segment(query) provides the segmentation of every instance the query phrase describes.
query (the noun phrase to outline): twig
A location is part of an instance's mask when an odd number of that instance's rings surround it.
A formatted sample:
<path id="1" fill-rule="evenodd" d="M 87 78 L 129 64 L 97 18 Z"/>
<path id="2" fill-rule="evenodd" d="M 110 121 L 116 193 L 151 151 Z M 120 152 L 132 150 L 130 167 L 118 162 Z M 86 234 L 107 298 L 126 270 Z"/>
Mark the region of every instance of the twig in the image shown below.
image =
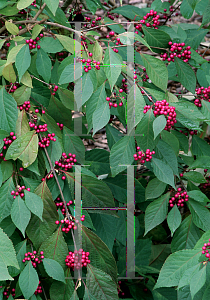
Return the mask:
<path id="1" fill-rule="evenodd" d="M 37 19 L 44 9 L 46 5 L 46 4 L 45 2 L 36 14 L 32 20 L 35 20 L 33 21 L 37 20 Z"/>
<path id="2" fill-rule="evenodd" d="M 45 84 L 50 87 L 53 87 L 51 85 L 37 78 L 33 75 L 30 75 L 33 80 L 33 78 Z"/>

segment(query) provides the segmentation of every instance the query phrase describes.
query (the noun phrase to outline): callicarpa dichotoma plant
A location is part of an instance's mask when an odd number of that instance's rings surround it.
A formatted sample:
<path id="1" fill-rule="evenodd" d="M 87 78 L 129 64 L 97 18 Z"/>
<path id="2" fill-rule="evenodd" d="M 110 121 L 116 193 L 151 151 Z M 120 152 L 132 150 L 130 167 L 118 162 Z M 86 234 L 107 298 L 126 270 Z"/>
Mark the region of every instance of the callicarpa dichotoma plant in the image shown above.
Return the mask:
<path id="1" fill-rule="evenodd" d="M 1 0 L 0 5 L 0 246 L 0 299 L 61 300 L 115 300 L 119 299 L 150 300 L 208 300 L 210 292 L 210 130 L 210 80 L 209 47 L 210 5 L 208 0 L 151 1 L 145 5 L 141 1 L 129 4 L 117 0 L 105 2 L 94 0 L 69 1 L 49 0 Z M 97 147 L 96 137 L 103 136 L 105 147 Z"/>

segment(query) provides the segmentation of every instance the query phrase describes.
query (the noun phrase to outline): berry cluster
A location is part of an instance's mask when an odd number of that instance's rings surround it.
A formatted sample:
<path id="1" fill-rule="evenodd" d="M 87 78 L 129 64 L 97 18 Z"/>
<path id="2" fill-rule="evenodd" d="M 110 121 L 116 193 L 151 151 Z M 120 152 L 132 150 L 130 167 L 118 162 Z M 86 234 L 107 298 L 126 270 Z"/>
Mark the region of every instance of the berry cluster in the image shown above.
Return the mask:
<path id="1" fill-rule="evenodd" d="M 116 46 L 120 45 L 123 45 L 122 42 L 121 43 L 119 36 L 118 38 L 114 31 L 110 31 L 106 36 L 107 39 L 111 39 L 112 43 L 113 42 L 116 40 L 115 46 L 116 44 Z M 113 51 L 117 53 L 118 53 L 118 49 L 114 48 L 113 47 Z"/>
<path id="2" fill-rule="evenodd" d="M 182 191 L 182 188 L 178 188 L 177 191 L 177 193 L 172 197 L 171 197 L 169 201 L 170 207 L 173 207 L 176 203 L 177 205 L 178 206 L 182 207 L 184 206 L 184 202 L 187 202 L 189 196 L 188 196 L 186 191 Z"/>
<path id="3" fill-rule="evenodd" d="M 169 53 L 165 53 L 160 55 L 160 56 L 164 62 L 166 59 L 168 62 L 173 61 L 174 63 L 174 58 L 177 57 L 181 59 L 185 62 L 188 62 L 188 58 L 189 60 L 191 57 L 191 51 L 188 51 L 192 48 L 190 46 L 186 46 L 185 48 L 185 43 L 172 43 L 172 41 L 171 41 L 168 43 L 171 47 L 169 51 Z"/>
<path id="4" fill-rule="evenodd" d="M 16 108 L 19 108 L 21 112 L 24 108 L 26 110 L 24 111 L 29 111 L 30 106 L 31 108 L 30 101 L 25 101 L 24 104 Z M 14 90 L 14 87 L 13 88 Z"/>
<path id="5" fill-rule="evenodd" d="M 66 56 L 67 56 L 67 52 L 65 51 L 63 52 L 57 52 L 58 59 L 59 61 L 63 61 Z"/>
<path id="6" fill-rule="evenodd" d="M 58 127 L 59 125 L 60 130 L 62 130 L 64 125 L 61 123 L 57 123 Z"/>
<path id="7" fill-rule="evenodd" d="M 30 252 L 25 253 L 25 256 L 23 260 L 21 261 L 25 263 L 27 261 L 31 261 L 32 264 L 34 268 L 36 268 L 38 263 L 39 265 L 42 261 L 43 258 L 44 260 L 44 251 L 40 251 L 40 254 L 37 254 L 37 251 L 33 251 L 33 252 L 34 253 Z"/>
<path id="8" fill-rule="evenodd" d="M 209 254 L 210 246 L 210 238 L 208 243 L 204 243 L 204 244 L 202 248 L 202 254 L 205 254 L 205 257 L 208 258 L 209 262 L 210 260 L 210 252 Z"/>
<path id="9" fill-rule="evenodd" d="M 195 130 L 189 130 L 189 134 L 192 135 L 197 135 L 197 132 L 199 131 Z M 183 130 L 179 130 L 180 133 L 182 133 L 186 136 L 188 136 L 188 132 L 183 132 Z"/>
<path id="10" fill-rule="evenodd" d="M 6 150 L 16 138 L 15 134 L 13 133 L 15 132 L 10 132 L 10 136 L 3 139 L 4 142 L 3 149 L 4 150 Z M 3 158 L 4 162 L 5 160 L 3 151 L 0 153 L 0 158 Z"/>
<path id="11" fill-rule="evenodd" d="M 66 153 L 62 153 L 62 155 L 60 159 L 58 160 L 60 161 L 55 161 L 55 169 L 61 170 L 63 168 L 66 172 L 67 170 L 72 168 L 72 165 L 77 162 L 76 155 L 76 154 L 69 153 L 68 156 Z M 69 158 L 66 157 L 68 157 L 69 156 Z"/>
<path id="12" fill-rule="evenodd" d="M 194 104 L 198 107 L 202 107 L 201 100 L 208 100 L 206 101 L 210 102 L 210 86 L 207 88 L 203 88 L 205 87 L 196 88 L 195 91 L 196 95 L 197 93 L 197 98 L 194 100 Z"/>
<path id="13" fill-rule="evenodd" d="M 3 296 L 6 296 L 7 300 L 9 298 L 10 294 L 11 294 L 14 299 L 15 295 L 15 288 L 12 288 L 11 291 L 7 288 L 6 288 L 3 293 Z"/>
<path id="14" fill-rule="evenodd" d="M 35 7 L 36 7 L 36 0 L 34 0 L 32 4 L 31 5 Z"/>
<path id="15" fill-rule="evenodd" d="M 73 269 L 73 271 L 75 267 L 78 270 L 82 268 L 83 266 L 86 267 L 88 266 L 86 265 L 90 263 L 89 256 L 89 252 L 82 251 L 84 250 L 82 249 L 77 250 L 79 251 L 69 252 L 70 253 L 66 256 L 65 263 L 66 261 L 66 266 Z"/>
<path id="16" fill-rule="evenodd" d="M 169 11 L 167 15 L 167 9 L 164 9 L 163 18 L 166 19 L 167 19 L 171 12 L 172 14 L 175 8 L 173 8 L 175 7 L 171 5 L 169 8 Z M 176 11 L 175 16 L 178 16 L 180 14 L 177 12 Z M 171 19 L 168 20 L 171 21 Z"/>
<path id="17" fill-rule="evenodd" d="M 11 84 L 5 86 L 5 90 L 6 89 L 8 93 L 12 93 L 16 91 L 15 90 L 19 87 L 20 84 L 17 82 L 13 83 L 9 83 Z"/>
<path id="18" fill-rule="evenodd" d="M 118 284 L 119 285 L 118 294 L 120 296 L 124 296 L 126 294 L 123 292 L 121 292 L 120 285 L 121 285 L 121 281 L 119 281 Z"/>
<path id="19" fill-rule="evenodd" d="M 29 121 L 29 124 L 30 128 L 34 128 L 37 133 L 42 132 L 44 132 L 48 130 L 47 125 L 47 124 L 40 125 L 36 125 L 36 124 Z"/>
<path id="20" fill-rule="evenodd" d="M 210 176 L 207 178 L 205 178 L 207 182 L 202 184 L 203 185 L 201 185 L 203 189 L 205 189 L 210 186 Z M 206 174 L 208 170 L 206 169 L 204 169 L 204 171 Z"/>
<path id="21" fill-rule="evenodd" d="M 139 152 L 133 155 L 135 161 L 138 161 L 139 159 L 140 163 L 145 164 L 143 163 L 151 161 L 153 153 L 154 155 L 155 153 L 155 151 L 150 151 L 150 149 L 147 149 L 145 153 L 142 151 L 137 151 Z M 140 148 L 141 147 L 137 146 L 137 150 L 140 150 Z"/>
<path id="22" fill-rule="evenodd" d="M 42 38 L 44 35 L 41 33 L 39 37 L 36 37 L 33 41 L 32 37 L 31 39 L 27 39 L 26 41 L 26 45 L 27 44 L 29 45 L 29 49 L 31 50 L 36 48 L 39 49 L 41 48 L 41 46 L 37 44 L 41 37 Z"/>
<path id="23" fill-rule="evenodd" d="M 156 11 L 152 10 L 150 10 L 150 12 L 145 15 L 142 20 L 139 21 L 140 24 L 137 24 L 135 28 L 139 31 L 135 31 L 136 35 L 137 34 L 139 33 L 137 32 L 142 30 L 142 26 L 145 25 L 147 26 L 145 27 L 155 27 L 153 28 L 158 29 L 158 27 L 156 27 L 160 24 L 159 20 L 160 16 L 158 15 Z"/>
<path id="24" fill-rule="evenodd" d="M 60 201 L 58 202 L 55 203 L 58 209 L 60 208 L 63 215 L 66 216 L 65 206 L 64 205 L 62 201 L 60 203 L 61 198 L 60 200 L 60 197 L 57 197 L 56 200 L 57 201 Z M 69 205 L 73 204 L 73 201 L 71 200 L 67 203 L 66 204 L 67 206 L 71 206 Z M 59 224 L 59 221 L 55 221 L 58 222 L 55 224 Z"/>
<path id="25" fill-rule="evenodd" d="M 112 102 L 113 100 L 110 102 L 109 103 L 109 107 L 111 110 L 112 105 L 114 107 L 117 107 L 118 105 L 115 101 L 115 103 Z M 110 101 L 112 99 L 110 97 L 106 97 L 106 101 Z M 123 103 L 121 100 L 119 103 L 119 106 L 121 106 L 123 105 Z M 115 98 L 117 98 L 116 96 Z"/>
<path id="26" fill-rule="evenodd" d="M 86 21 L 91 23 L 87 24 L 84 24 L 84 27 L 90 27 L 88 28 L 93 27 L 94 27 L 98 25 L 99 24 L 98 21 L 101 21 L 101 17 L 97 17 L 95 20 L 91 20 L 91 18 L 89 17 L 85 17 Z"/>
<path id="27" fill-rule="evenodd" d="M 88 58 L 86 62 L 86 59 L 82 59 L 82 61 L 83 65 L 85 62 L 86 64 L 84 67 L 84 71 L 87 73 L 90 69 L 91 71 L 91 64 L 94 68 L 95 67 L 96 70 L 99 70 L 100 68 L 100 62 L 95 60 L 92 61 L 92 65 L 91 63 L 91 59 L 89 57 L 89 60 Z M 89 53 L 89 55 L 91 58 L 93 54 L 91 53 Z"/>
<path id="28" fill-rule="evenodd" d="M 39 146 L 43 148 L 48 147 L 49 147 L 50 143 L 50 141 L 54 141 L 55 143 L 56 139 L 55 137 L 54 139 L 55 133 L 50 134 L 50 133 L 46 136 L 41 137 L 40 141 L 38 143 Z"/>
<path id="29" fill-rule="evenodd" d="M 123 92 L 127 93 L 127 78 L 123 78 L 122 81 L 121 88 L 123 91 Z"/>
<path id="30" fill-rule="evenodd" d="M 76 226 L 74 221 L 69 221 L 68 219 L 64 220 L 66 219 L 63 219 L 59 222 L 59 220 L 57 220 L 56 219 L 55 224 L 59 225 L 60 222 L 62 222 L 60 223 L 64 225 L 64 227 L 62 229 L 63 232 L 67 233 L 71 230 L 69 229 L 73 229 L 76 230 L 77 228 L 77 226 Z"/>
<path id="31" fill-rule="evenodd" d="M 143 82 L 146 82 L 149 78 L 149 77 L 146 72 L 146 68 L 143 68 L 143 72 L 142 77 Z"/>
<path id="32" fill-rule="evenodd" d="M 55 85 L 53 90 L 52 95 L 56 95 L 55 94 L 58 89 L 58 87 L 59 86 Z"/>
<path id="33" fill-rule="evenodd" d="M 30 191 L 30 188 L 26 188 L 25 186 L 17 186 L 16 189 L 16 191 L 13 190 L 11 193 L 11 195 L 13 195 L 14 200 L 16 197 L 16 196 L 20 195 L 21 198 L 25 197 L 24 196 L 24 192 L 23 191 L 25 190 Z"/>
<path id="34" fill-rule="evenodd" d="M 39 109 L 35 109 L 35 113 L 39 113 Z M 46 111 L 42 110 L 42 114 L 45 114 L 45 112 Z"/>
<path id="35" fill-rule="evenodd" d="M 167 116 L 167 123 L 164 129 L 167 130 L 171 128 L 176 122 L 177 124 L 176 116 L 175 107 L 171 106 L 169 106 L 169 104 L 165 99 L 161 101 L 156 101 L 155 104 L 155 108 L 153 112 L 155 117 L 158 115 L 163 115 Z M 151 107 L 150 105 L 146 105 L 143 112 L 146 113 Z"/>
<path id="36" fill-rule="evenodd" d="M 39 281 L 39 284 L 35 292 L 33 293 L 36 295 L 42 293 L 42 288 L 40 284 L 42 283 Z"/>

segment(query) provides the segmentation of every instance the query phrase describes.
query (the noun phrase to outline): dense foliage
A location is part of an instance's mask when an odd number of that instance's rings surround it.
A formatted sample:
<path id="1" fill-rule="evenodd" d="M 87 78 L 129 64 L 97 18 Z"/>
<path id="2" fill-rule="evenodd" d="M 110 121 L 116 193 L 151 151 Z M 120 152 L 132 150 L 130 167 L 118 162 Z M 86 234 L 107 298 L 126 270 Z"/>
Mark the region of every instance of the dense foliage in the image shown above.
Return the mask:
<path id="1" fill-rule="evenodd" d="M 208 127 L 210 123 L 210 63 L 200 51 L 209 31 L 210 5 L 208 0 L 155 1 L 148 8 L 89 0 L 83 1 L 79 4 L 68 0 L 61 3 L 57 0 L 1 0 L 0 5 L 0 228 L 0 299 L 61 300 L 73 299 L 88 300 L 143 299 L 166 300 L 185 299 L 204 300 L 209 299 L 210 287 L 210 204 L 209 196 L 210 176 L 210 139 Z M 105 131 L 109 150 L 98 149 L 86 150 L 88 141 L 94 141 L 95 134 Z M 202 17 L 201 26 L 188 22 L 172 24 L 171 20 L 179 15 L 189 20 L 195 12 Z M 180 92 L 172 92 L 168 83 L 181 87 Z"/>

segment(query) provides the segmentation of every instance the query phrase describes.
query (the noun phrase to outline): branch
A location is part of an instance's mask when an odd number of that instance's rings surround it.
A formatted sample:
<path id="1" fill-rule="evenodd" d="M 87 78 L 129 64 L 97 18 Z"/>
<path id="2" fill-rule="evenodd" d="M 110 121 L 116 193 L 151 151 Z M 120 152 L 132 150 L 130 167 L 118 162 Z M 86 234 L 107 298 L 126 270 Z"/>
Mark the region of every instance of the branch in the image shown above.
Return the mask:
<path id="1" fill-rule="evenodd" d="M 44 9 L 46 5 L 46 3 L 45 3 L 41 6 L 43 7 L 40 7 L 39 11 L 38 11 L 32 20 L 35 20 L 33 21 L 37 20 L 37 19 Z"/>

